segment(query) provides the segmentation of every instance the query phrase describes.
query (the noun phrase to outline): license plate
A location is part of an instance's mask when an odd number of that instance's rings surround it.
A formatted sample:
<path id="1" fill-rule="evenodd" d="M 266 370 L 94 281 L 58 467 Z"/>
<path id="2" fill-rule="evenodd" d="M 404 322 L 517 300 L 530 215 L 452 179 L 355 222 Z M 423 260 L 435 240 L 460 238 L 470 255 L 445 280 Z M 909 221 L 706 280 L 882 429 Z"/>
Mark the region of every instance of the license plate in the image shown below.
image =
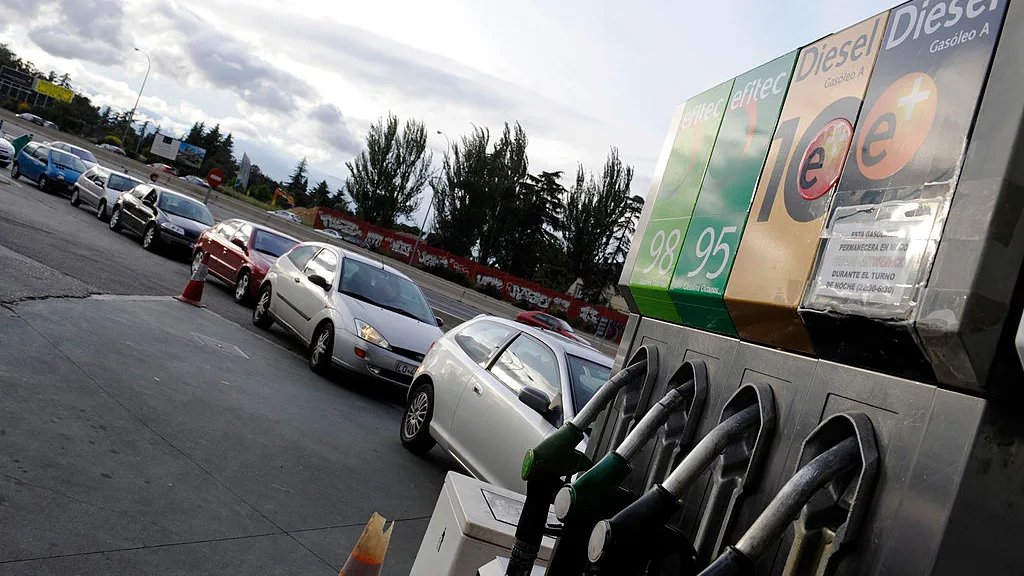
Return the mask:
<path id="1" fill-rule="evenodd" d="M 400 362 L 399 361 L 396 365 L 395 371 L 399 374 L 406 375 L 413 375 L 415 372 L 417 367 L 415 366 Z"/>

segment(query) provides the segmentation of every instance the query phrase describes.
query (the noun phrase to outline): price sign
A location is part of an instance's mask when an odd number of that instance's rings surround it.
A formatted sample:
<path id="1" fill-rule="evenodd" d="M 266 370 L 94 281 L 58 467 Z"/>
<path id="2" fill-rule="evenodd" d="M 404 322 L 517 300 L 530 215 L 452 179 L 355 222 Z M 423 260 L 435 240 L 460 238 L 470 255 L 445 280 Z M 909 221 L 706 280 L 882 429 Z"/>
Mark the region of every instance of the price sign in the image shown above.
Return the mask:
<path id="1" fill-rule="evenodd" d="M 766 164 L 760 175 L 750 212 L 725 291 L 725 302 L 738 334 L 746 339 L 805 352 L 814 352 L 797 312 L 808 278 L 834 185 L 842 170 L 853 136 L 851 128 L 856 119 L 884 34 L 888 13 L 883 13 L 801 49 Z"/>
<path id="2" fill-rule="evenodd" d="M 725 111 L 733 82 L 730 80 L 685 102 L 656 196 L 647 202 L 650 209 L 647 226 L 635 247 L 636 255 L 629 283 L 629 289 L 640 311 L 645 315 L 676 322 L 680 319 L 668 294 L 668 289 L 677 266 L 680 251 Z"/>
<path id="3" fill-rule="evenodd" d="M 761 173 L 789 85 L 797 53 L 793 52 L 744 74 L 736 79 L 729 102 L 680 254 L 671 285 L 670 296 L 680 310 L 683 324 L 733 335 L 735 331 L 723 300 L 726 285 L 750 208 L 755 186 Z M 787 125 L 781 132 L 789 131 L 791 140 L 793 128 Z"/>

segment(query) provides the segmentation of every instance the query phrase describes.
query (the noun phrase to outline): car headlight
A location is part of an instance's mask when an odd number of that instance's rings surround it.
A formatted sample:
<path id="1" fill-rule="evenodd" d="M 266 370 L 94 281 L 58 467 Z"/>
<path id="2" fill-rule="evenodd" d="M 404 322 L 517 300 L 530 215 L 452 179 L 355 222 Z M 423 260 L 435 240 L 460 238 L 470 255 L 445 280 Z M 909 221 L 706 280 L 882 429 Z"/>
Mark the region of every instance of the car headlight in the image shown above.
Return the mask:
<path id="1" fill-rule="evenodd" d="M 383 335 L 372 326 L 358 319 L 355 319 L 355 324 L 357 333 L 361 339 L 383 348 L 390 349 L 390 345 Z"/>
<path id="2" fill-rule="evenodd" d="M 163 222 L 161 225 L 162 228 L 180 235 L 185 235 L 185 230 L 181 227 L 170 222 Z"/>

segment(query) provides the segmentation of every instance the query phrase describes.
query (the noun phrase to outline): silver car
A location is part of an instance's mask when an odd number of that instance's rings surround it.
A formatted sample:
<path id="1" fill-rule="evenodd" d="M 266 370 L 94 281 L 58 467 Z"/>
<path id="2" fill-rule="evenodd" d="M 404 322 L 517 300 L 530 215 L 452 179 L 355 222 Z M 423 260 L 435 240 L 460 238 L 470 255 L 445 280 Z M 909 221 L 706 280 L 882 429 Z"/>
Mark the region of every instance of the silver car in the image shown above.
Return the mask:
<path id="1" fill-rule="evenodd" d="M 269 328 L 275 321 L 300 338 L 309 348 L 309 365 L 316 373 L 327 374 L 334 365 L 380 380 L 407 386 L 428 350 L 443 333 L 438 327 L 444 323 L 435 316 L 417 285 L 402 273 L 382 263 L 325 243 L 307 242 L 298 245 L 282 256 L 271 266 L 260 286 L 252 319 L 256 327 Z"/>
<path id="2" fill-rule="evenodd" d="M 6 167 L 11 163 L 15 156 L 15 151 L 13 145 L 6 139 L 0 136 L 0 167 Z"/>
<path id="3" fill-rule="evenodd" d="M 92 167 L 84 173 L 73 186 L 70 201 L 73 206 L 84 204 L 95 209 L 97 218 L 104 221 L 109 215 L 109 208 L 115 204 L 120 194 L 131 190 L 143 182 L 124 173 L 114 172 L 97 165 Z"/>
<path id="4" fill-rule="evenodd" d="M 550 331 L 543 331 L 509 320 L 486 316 L 480 316 L 450 331 L 435 343 L 414 376 L 400 428 L 401 443 L 414 452 L 425 453 L 437 442 L 471 474 L 479 479 L 522 493 L 526 487 L 519 474 L 525 453 L 577 412 L 609 378 L 613 360 L 592 348 Z"/>

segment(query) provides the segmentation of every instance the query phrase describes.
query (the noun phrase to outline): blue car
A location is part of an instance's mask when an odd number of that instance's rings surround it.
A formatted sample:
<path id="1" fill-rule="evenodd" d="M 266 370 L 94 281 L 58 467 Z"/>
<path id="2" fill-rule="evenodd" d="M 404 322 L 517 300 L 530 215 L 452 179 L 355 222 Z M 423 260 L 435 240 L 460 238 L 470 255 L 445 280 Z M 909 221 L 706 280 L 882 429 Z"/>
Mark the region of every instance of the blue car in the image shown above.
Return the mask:
<path id="1" fill-rule="evenodd" d="M 47 191 L 51 190 L 63 194 L 70 194 L 74 185 L 80 177 L 88 168 L 82 160 L 71 154 L 42 144 L 28 143 L 17 155 L 11 167 L 11 178 L 16 179 L 23 175 L 36 183 L 40 190 Z"/>

